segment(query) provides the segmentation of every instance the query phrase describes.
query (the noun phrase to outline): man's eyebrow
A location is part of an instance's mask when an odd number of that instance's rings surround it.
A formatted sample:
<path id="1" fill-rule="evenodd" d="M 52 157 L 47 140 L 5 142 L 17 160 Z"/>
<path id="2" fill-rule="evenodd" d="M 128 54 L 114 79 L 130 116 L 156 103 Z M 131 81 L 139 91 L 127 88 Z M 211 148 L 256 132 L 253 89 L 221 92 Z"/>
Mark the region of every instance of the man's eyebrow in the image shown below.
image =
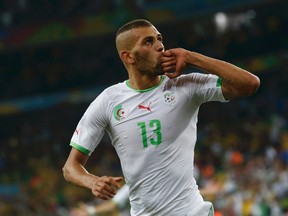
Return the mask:
<path id="1" fill-rule="evenodd" d="M 163 34 L 158 33 L 157 36 L 157 38 L 163 38 L 162 35 Z"/>
<path id="2" fill-rule="evenodd" d="M 155 37 L 151 35 L 149 36 L 147 36 L 143 38 L 143 40 L 152 39 Z M 159 34 L 161 33 L 157 34 L 156 38 L 158 39 L 159 38 L 163 38 L 161 34 Z"/>
<path id="3" fill-rule="evenodd" d="M 143 38 L 144 40 L 147 39 L 153 39 L 155 37 L 151 36 L 147 36 Z"/>

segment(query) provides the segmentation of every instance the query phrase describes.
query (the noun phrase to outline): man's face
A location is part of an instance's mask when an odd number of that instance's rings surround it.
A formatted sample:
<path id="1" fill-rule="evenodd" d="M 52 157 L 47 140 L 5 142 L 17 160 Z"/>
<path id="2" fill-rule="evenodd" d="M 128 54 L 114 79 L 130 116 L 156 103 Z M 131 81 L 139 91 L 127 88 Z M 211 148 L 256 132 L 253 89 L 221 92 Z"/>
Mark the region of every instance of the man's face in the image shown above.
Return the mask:
<path id="1" fill-rule="evenodd" d="M 152 75 L 156 75 L 163 74 L 163 72 L 160 59 L 164 51 L 164 47 L 161 34 L 157 30 L 155 27 L 145 27 L 141 28 L 137 28 L 130 31 L 135 37 L 135 46 L 131 49 L 131 53 L 135 59 L 135 66 L 138 71 L 143 74 Z"/>

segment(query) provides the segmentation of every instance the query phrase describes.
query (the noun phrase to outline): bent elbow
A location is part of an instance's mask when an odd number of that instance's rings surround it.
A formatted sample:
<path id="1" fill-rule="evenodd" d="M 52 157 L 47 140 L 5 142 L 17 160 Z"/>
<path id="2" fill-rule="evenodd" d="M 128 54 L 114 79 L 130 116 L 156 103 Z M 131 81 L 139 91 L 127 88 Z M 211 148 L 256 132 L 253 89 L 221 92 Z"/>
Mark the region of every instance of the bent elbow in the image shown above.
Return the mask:
<path id="1" fill-rule="evenodd" d="M 247 96 L 251 96 L 255 94 L 258 90 L 260 86 L 260 80 L 257 76 L 253 76 L 249 81 L 249 84 L 247 86 L 247 93 L 246 91 Z"/>
<path id="2" fill-rule="evenodd" d="M 69 175 L 70 177 L 69 172 L 70 174 L 68 167 L 67 169 L 67 165 L 65 164 L 62 169 L 62 173 L 64 178 L 66 181 L 70 182 L 70 180 Z"/>

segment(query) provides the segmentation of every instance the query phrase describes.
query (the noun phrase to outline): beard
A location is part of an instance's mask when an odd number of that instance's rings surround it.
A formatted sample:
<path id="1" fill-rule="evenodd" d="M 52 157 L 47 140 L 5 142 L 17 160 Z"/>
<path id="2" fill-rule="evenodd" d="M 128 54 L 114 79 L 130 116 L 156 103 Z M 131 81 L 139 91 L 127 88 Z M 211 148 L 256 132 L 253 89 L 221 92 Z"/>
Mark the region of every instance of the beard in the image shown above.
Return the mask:
<path id="1" fill-rule="evenodd" d="M 136 64 L 137 64 L 136 66 L 138 70 L 141 74 L 152 75 L 162 75 L 164 74 L 161 63 L 160 58 L 160 56 L 155 62 L 154 58 L 153 61 L 150 56 L 146 55 L 140 55 L 139 52 L 136 52 L 135 54 Z"/>

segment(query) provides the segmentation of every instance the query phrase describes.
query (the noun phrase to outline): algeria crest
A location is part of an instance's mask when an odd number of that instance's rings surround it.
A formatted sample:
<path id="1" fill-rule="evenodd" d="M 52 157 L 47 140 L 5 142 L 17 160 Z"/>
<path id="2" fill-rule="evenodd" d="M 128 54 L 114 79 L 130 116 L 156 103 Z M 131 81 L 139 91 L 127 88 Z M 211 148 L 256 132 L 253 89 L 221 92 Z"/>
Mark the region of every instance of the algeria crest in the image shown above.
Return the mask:
<path id="1" fill-rule="evenodd" d="M 113 114 L 114 118 L 118 121 L 123 120 L 127 115 L 127 110 L 124 110 L 124 109 L 121 104 L 119 105 L 117 105 L 113 110 Z"/>

